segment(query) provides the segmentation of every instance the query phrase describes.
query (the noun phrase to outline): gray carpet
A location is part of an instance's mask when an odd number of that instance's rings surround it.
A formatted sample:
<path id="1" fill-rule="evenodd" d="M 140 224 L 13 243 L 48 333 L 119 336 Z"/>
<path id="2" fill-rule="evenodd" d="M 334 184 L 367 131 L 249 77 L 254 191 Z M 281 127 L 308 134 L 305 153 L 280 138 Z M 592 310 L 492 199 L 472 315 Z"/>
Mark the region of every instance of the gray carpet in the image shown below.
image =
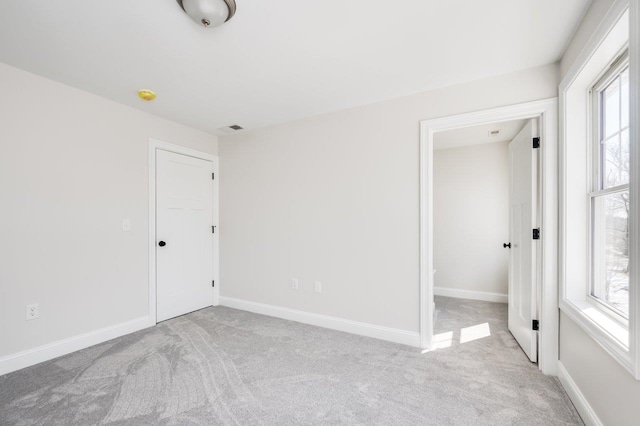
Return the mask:
<path id="1" fill-rule="evenodd" d="M 0 377 L 0 425 L 85 425 L 96 424 L 139 425 L 153 424 L 182 425 L 496 425 L 508 424 L 529 425 L 582 424 L 572 405 L 556 379 L 543 375 L 528 361 L 506 329 L 506 305 L 438 297 L 437 328 L 441 349 L 425 354 L 413 348 L 221 307 L 210 308 L 165 322 L 155 327 L 23 370 Z"/>

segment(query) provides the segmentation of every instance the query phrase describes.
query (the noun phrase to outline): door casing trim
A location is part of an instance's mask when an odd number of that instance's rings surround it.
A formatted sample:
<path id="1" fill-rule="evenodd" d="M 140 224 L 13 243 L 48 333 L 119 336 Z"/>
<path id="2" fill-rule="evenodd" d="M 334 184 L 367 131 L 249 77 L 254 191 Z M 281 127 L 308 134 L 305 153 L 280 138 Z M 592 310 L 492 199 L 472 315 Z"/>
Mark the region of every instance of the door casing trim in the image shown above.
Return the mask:
<path id="1" fill-rule="evenodd" d="M 213 200 L 212 225 L 216 226 L 213 236 L 213 279 L 215 283 L 212 293 L 212 306 L 219 306 L 220 283 L 219 276 L 219 237 L 220 233 L 219 220 L 219 157 L 215 155 L 198 151 L 188 148 L 154 139 L 149 139 L 149 234 L 148 245 L 149 267 L 149 291 L 148 295 L 149 307 L 149 318 L 157 324 L 157 316 L 156 293 L 157 289 L 156 272 L 156 258 L 155 254 L 156 248 L 156 151 L 161 150 L 184 155 L 212 162 L 215 179 L 213 179 Z"/>
<path id="2" fill-rule="evenodd" d="M 440 118 L 421 121 L 420 126 L 420 334 L 420 344 L 423 349 L 431 350 L 434 336 L 433 323 L 434 311 L 433 246 L 433 139 L 436 132 L 517 119 L 538 119 L 541 139 L 540 154 L 540 210 L 541 241 L 540 276 L 538 284 L 538 318 L 540 325 L 538 340 L 538 367 L 544 374 L 557 375 L 559 352 L 558 346 L 559 326 L 558 293 L 558 98 L 542 100 Z"/>

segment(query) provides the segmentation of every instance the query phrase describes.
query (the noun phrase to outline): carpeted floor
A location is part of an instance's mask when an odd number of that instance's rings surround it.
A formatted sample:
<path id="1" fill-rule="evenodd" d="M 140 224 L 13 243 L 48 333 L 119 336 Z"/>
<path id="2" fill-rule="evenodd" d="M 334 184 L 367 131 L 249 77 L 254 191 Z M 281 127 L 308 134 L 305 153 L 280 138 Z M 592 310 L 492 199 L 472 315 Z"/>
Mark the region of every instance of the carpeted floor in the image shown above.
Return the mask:
<path id="1" fill-rule="evenodd" d="M 506 305 L 437 297 L 437 330 L 440 349 L 423 354 L 418 349 L 221 307 L 210 308 L 162 323 L 155 327 L 1 377 L 0 382 L 0 425 L 80 425 L 101 424 L 130 425 L 164 424 L 171 425 L 482 425 L 544 425 L 583 424 L 557 380 L 543 375 L 527 360 L 506 328 Z"/>

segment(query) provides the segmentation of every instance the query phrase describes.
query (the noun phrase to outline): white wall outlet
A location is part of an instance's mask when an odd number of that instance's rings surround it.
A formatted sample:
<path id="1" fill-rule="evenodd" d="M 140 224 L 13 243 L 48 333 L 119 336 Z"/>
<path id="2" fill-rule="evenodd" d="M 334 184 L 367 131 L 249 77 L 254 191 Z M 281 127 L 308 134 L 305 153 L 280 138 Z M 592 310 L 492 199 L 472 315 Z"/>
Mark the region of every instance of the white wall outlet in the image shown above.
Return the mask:
<path id="1" fill-rule="evenodd" d="M 26 320 L 31 320 L 35 319 L 39 317 L 39 305 L 37 304 L 26 305 Z"/>
<path id="2" fill-rule="evenodd" d="M 131 221 L 129 218 L 125 218 L 122 222 L 122 229 L 124 232 L 128 232 L 131 231 Z"/>
<path id="3" fill-rule="evenodd" d="M 315 281 L 314 284 L 314 292 L 317 293 L 322 293 L 322 283 L 318 281 Z"/>
<path id="4" fill-rule="evenodd" d="M 298 290 L 299 288 L 299 280 L 295 278 L 292 278 L 291 281 L 291 288 L 294 290 Z"/>

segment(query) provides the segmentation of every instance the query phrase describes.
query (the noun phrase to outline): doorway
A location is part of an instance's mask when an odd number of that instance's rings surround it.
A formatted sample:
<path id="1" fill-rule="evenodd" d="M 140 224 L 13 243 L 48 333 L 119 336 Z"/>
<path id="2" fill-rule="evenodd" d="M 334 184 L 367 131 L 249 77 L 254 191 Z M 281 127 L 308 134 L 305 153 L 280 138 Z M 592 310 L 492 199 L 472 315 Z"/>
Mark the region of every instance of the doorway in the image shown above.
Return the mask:
<path id="1" fill-rule="evenodd" d="M 150 210 L 149 249 L 150 271 L 149 308 L 151 316 L 159 322 L 207 307 L 218 304 L 219 287 L 218 278 L 218 189 L 217 176 L 218 162 L 215 156 L 162 142 L 150 140 Z"/>
<path id="2" fill-rule="evenodd" d="M 510 332 L 531 361 L 537 361 L 537 336 L 531 329 L 531 321 L 537 314 L 536 286 L 537 268 L 532 268 L 537 262 L 536 243 L 532 239 L 531 230 L 537 226 L 537 149 L 532 146 L 532 140 L 537 133 L 537 119 L 521 119 L 437 132 L 434 138 L 433 182 L 434 214 L 434 293 L 436 297 L 435 325 L 437 341 L 446 332 L 455 340 L 470 341 L 470 332 L 477 339 Z M 452 333 L 441 328 L 453 325 L 460 327 Z"/>
<path id="3" fill-rule="evenodd" d="M 434 341 L 435 288 L 434 263 L 434 191 L 434 140 L 437 133 L 446 131 L 515 120 L 536 120 L 538 124 L 539 144 L 538 152 L 539 162 L 539 178 L 535 180 L 539 186 L 539 197 L 535 197 L 536 207 L 531 207 L 538 211 L 539 232 L 545 236 L 538 242 L 539 272 L 531 281 L 530 302 L 537 308 L 529 310 L 532 318 L 538 321 L 538 330 L 533 330 L 534 323 L 527 324 L 529 335 L 533 336 L 539 344 L 537 352 L 534 347 L 521 343 L 522 347 L 529 346 L 528 352 L 544 374 L 556 374 L 558 357 L 557 262 L 557 99 L 546 100 L 421 122 L 421 241 L 420 326 L 421 346 L 426 349 L 433 349 L 437 346 Z M 528 303 L 523 297 L 516 303 L 510 304 L 520 308 Z M 526 314 L 521 321 L 527 322 Z"/>

